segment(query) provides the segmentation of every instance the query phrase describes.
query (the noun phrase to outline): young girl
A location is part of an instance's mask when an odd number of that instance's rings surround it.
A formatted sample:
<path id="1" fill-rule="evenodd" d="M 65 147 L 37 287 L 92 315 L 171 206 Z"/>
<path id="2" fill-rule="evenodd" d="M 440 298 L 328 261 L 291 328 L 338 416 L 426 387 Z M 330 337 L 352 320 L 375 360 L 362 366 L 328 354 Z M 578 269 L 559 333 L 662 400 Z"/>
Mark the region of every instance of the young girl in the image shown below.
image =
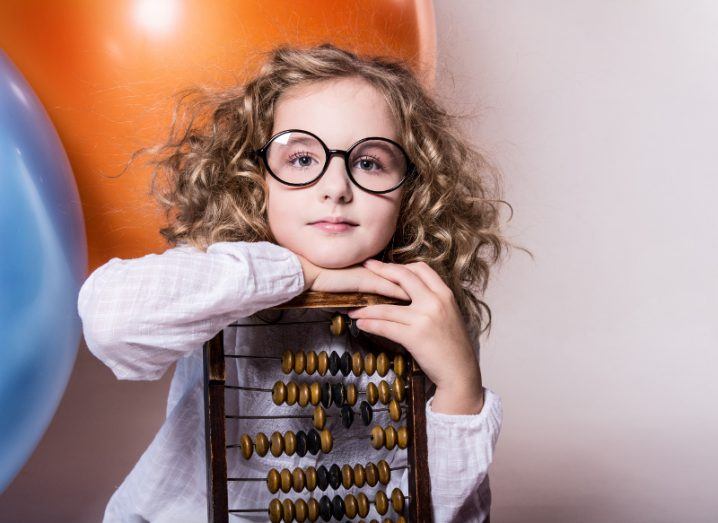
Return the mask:
<path id="1" fill-rule="evenodd" d="M 259 312 L 311 290 L 330 292 L 369 292 L 412 301 L 409 305 L 376 305 L 350 310 L 360 330 L 404 345 L 436 387 L 426 406 L 429 468 L 434 522 L 486 522 L 491 502 L 488 471 L 503 421 L 500 397 L 481 383 L 478 336 L 490 326 L 490 309 L 474 295 L 486 287 L 490 267 L 509 243 L 499 234 L 497 201 L 489 191 L 488 175 L 496 172 L 460 133 L 454 119 L 431 98 L 403 62 L 377 57 L 362 57 L 329 44 L 306 49 L 284 46 L 274 50 L 255 77 L 245 85 L 201 97 L 190 106 L 192 118 L 175 139 L 175 121 L 167 144 L 153 151 L 168 153 L 155 162 L 168 181 L 161 190 L 151 184 L 170 221 L 160 232 L 173 248 L 136 259 L 113 258 L 90 275 L 79 292 L 78 307 L 88 348 L 122 380 L 157 380 L 175 362 L 164 425 L 108 503 L 104 522 L 207 521 L 203 395 L 202 344 L 223 329 L 227 353 L 277 355 L 286 349 L 350 351 L 346 339 L 332 338 L 325 325 L 312 323 L 270 328 L 226 327 L 231 323 L 278 321 Z M 244 458 L 228 449 L 228 472 L 231 477 L 265 477 L 268 469 L 388 461 L 393 468 L 407 464 L 404 449 L 367 454 L 367 442 L 350 436 L 367 434 L 360 422 L 345 430 L 334 416 L 326 424 L 336 436 L 332 453 Z M 278 379 L 277 361 L 239 358 L 227 364 L 227 383 L 266 388 Z M 299 413 L 289 406 L 276 406 L 260 392 L 227 393 L 226 410 L 277 416 Z M 230 507 L 262 508 L 274 497 L 262 481 L 229 482 Z M 240 434 L 307 429 L 307 419 L 287 418 L 274 420 L 249 420 L 240 428 L 228 419 L 227 442 L 238 441 Z M 286 310 L 281 321 L 329 319 L 335 310 Z M 409 487 L 407 469 L 397 469 L 384 490 Z M 247 513 L 235 521 L 267 521 L 267 514 Z M 355 379 L 360 391 L 377 375 Z M 368 519 L 382 519 L 372 506 Z M 338 488 L 341 496 L 361 490 Z"/>

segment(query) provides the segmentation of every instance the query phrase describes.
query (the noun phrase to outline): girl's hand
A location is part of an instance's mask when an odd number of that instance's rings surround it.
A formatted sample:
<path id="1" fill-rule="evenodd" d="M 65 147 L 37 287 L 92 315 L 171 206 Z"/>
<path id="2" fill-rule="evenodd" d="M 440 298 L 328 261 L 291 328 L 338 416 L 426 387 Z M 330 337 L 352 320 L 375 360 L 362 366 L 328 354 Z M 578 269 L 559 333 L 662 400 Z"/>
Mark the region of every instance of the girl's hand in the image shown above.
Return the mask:
<path id="1" fill-rule="evenodd" d="M 482 410 L 484 399 L 480 368 L 458 306 L 451 290 L 434 270 L 424 262 L 401 264 L 384 263 L 374 259 L 368 259 L 363 265 L 377 276 L 399 285 L 411 299 L 411 305 L 393 305 L 383 304 L 371 305 L 352 310 L 347 315 L 357 320 L 357 327 L 364 331 L 384 337 L 402 345 L 408 350 L 427 376 L 437 386 L 432 405 L 432 411 L 453 414 L 476 414 Z"/>
<path id="2" fill-rule="evenodd" d="M 326 292 L 353 292 L 372 293 L 408 301 L 410 299 L 406 292 L 397 284 L 378 275 L 361 265 L 357 265 L 341 269 L 328 269 L 315 265 L 301 255 L 297 255 L 302 265 L 305 283 L 304 290 L 310 290 Z"/>

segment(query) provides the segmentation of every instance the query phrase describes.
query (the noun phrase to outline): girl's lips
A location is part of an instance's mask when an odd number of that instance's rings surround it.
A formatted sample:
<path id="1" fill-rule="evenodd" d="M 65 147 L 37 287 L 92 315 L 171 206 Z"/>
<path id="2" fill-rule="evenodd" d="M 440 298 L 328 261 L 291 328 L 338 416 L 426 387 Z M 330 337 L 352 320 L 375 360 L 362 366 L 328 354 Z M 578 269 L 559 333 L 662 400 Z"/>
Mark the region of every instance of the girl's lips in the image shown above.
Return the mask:
<path id="1" fill-rule="evenodd" d="M 311 224 L 311 225 L 320 229 L 327 232 L 344 232 L 351 229 L 356 226 L 345 223 L 334 223 L 322 221 Z"/>

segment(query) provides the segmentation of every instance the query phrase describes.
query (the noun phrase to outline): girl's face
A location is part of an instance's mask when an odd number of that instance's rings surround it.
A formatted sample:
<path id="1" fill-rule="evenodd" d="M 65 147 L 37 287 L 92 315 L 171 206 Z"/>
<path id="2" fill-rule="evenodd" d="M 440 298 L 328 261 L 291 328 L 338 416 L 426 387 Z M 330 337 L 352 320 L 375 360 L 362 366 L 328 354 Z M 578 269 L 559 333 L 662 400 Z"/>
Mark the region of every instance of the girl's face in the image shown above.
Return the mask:
<path id="1" fill-rule="evenodd" d="M 352 183 L 348 176 L 343 159 L 336 154 L 331 160 L 324 175 L 311 186 L 294 187 L 283 184 L 267 173 L 265 178 L 269 188 L 268 199 L 268 223 L 277 243 L 303 256 L 316 265 L 327 268 L 344 268 L 361 262 L 380 252 L 389 242 L 395 232 L 404 184 L 391 192 L 383 194 L 368 193 Z M 399 142 L 396 126 L 385 100 L 372 86 L 359 78 L 333 80 L 290 88 L 280 96 L 275 106 L 274 124 L 272 135 L 287 129 L 302 129 L 313 133 L 323 140 L 329 149 L 347 150 L 354 142 L 366 137 L 385 137 Z M 356 224 L 341 232 L 329 231 L 311 223 L 329 216 L 343 218 Z"/>

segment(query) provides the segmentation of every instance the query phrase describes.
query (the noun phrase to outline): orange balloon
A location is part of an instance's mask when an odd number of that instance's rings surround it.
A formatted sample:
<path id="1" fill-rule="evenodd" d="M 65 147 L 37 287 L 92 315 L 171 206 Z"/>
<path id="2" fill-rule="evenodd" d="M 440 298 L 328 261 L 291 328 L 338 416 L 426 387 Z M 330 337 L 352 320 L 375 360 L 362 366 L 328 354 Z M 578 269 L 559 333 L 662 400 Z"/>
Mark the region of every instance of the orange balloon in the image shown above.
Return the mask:
<path id="1" fill-rule="evenodd" d="M 428 87 L 433 87 L 436 48 L 433 4 L 431 0 L 365 0 L 347 3 L 328 0 L 293 0 L 271 1 L 131 0 L 58 2 L 54 0 L 3 0 L 0 4 L 0 45 L 28 80 L 50 114 L 71 161 L 82 200 L 87 229 L 90 271 L 114 256 L 130 258 L 167 248 L 158 232 L 164 220 L 148 193 L 151 170 L 140 163 L 117 178 L 135 149 L 163 141 L 171 123 L 171 95 L 197 82 L 221 87 L 242 80 L 251 54 L 267 50 L 280 43 L 311 45 L 328 41 L 361 53 L 374 53 L 400 57 L 411 64 Z"/>

